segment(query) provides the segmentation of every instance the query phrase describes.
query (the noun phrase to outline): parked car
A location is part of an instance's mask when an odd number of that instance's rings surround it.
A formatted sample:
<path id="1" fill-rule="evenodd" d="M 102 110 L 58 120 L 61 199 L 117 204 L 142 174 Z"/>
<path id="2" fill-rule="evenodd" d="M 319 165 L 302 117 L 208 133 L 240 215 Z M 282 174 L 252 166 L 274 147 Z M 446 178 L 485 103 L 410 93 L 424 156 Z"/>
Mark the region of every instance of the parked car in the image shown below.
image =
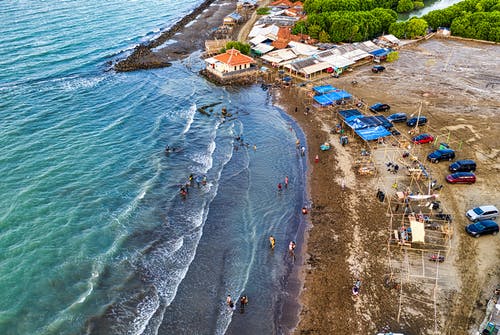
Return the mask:
<path id="1" fill-rule="evenodd" d="M 372 72 L 375 73 L 383 72 L 385 69 L 385 67 L 381 65 L 376 65 L 372 67 Z"/>
<path id="2" fill-rule="evenodd" d="M 375 113 L 378 112 L 384 112 L 390 110 L 390 106 L 387 104 L 381 103 L 377 103 L 369 107 L 370 111 L 371 111 Z"/>
<path id="3" fill-rule="evenodd" d="M 395 113 L 390 115 L 386 118 L 391 122 L 395 123 L 402 122 L 406 122 L 407 120 L 407 115 L 404 113 Z"/>
<path id="4" fill-rule="evenodd" d="M 453 150 L 449 149 L 438 149 L 428 155 L 427 158 L 430 161 L 434 163 L 438 163 L 440 161 L 447 160 L 451 160 L 455 158 L 455 153 Z"/>
<path id="5" fill-rule="evenodd" d="M 416 144 L 422 144 L 429 143 L 434 141 L 434 137 L 429 134 L 425 133 L 416 136 L 412 138 L 412 142 Z"/>
<path id="6" fill-rule="evenodd" d="M 495 206 L 491 205 L 484 205 L 468 210 L 466 213 L 467 218 L 472 221 L 476 221 L 490 219 L 495 219 L 499 214 L 498 210 Z"/>
<path id="7" fill-rule="evenodd" d="M 450 183 L 457 184 L 457 183 L 464 184 L 472 184 L 476 182 L 476 177 L 474 173 L 470 172 L 457 172 L 446 176 L 446 181 Z"/>
<path id="8" fill-rule="evenodd" d="M 465 227 L 466 232 L 472 236 L 474 237 L 478 237 L 482 235 L 488 234 L 492 234 L 495 235 L 499 232 L 499 228 L 498 224 L 494 221 L 490 220 L 482 220 L 484 221 L 479 221 L 475 223 L 470 224 Z"/>
<path id="9" fill-rule="evenodd" d="M 407 126 L 412 127 L 416 126 L 418 121 L 418 126 L 425 125 L 427 122 L 428 121 L 426 117 L 425 116 L 421 116 L 419 117 L 415 117 L 408 119 L 407 124 Z"/>
<path id="10" fill-rule="evenodd" d="M 476 170 L 476 163 L 472 160 L 459 160 L 449 165 L 449 171 L 454 172 L 472 172 Z"/>

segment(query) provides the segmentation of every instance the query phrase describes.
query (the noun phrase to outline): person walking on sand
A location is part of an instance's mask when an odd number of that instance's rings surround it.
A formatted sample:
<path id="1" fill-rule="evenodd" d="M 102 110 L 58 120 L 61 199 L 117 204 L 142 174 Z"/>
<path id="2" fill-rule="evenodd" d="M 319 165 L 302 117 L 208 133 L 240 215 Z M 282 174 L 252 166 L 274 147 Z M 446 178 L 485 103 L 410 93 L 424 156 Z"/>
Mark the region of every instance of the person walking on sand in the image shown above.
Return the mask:
<path id="1" fill-rule="evenodd" d="M 275 246 L 275 239 L 271 234 L 270 238 L 269 236 L 270 248 L 273 250 Z"/>
<path id="2" fill-rule="evenodd" d="M 287 190 L 288 186 L 289 180 L 288 176 L 286 176 L 284 182 L 285 187 Z"/>

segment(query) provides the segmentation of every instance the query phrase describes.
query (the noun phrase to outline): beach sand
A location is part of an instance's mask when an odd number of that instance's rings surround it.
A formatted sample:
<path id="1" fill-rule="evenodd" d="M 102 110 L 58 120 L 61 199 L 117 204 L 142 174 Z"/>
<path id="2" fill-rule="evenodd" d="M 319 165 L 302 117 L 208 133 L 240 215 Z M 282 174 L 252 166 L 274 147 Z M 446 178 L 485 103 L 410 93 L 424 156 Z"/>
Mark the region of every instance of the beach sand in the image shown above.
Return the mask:
<path id="1" fill-rule="evenodd" d="M 465 234 L 463 227 L 468 223 L 463 214 L 468 209 L 480 204 L 495 203 L 500 187 L 497 176 L 500 167 L 498 147 L 500 143 L 496 131 L 500 126 L 496 117 L 500 108 L 498 93 L 499 78 L 491 73 L 498 73 L 498 47 L 486 44 L 440 40 L 430 40 L 402 50 L 398 61 L 387 65 L 384 74 L 372 74 L 369 65 L 356 69 L 338 79 L 326 77 L 313 85 L 329 84 L 345 89 L 369 105 L 379 101 L 392 105 L 391 112 L 404 112 L 415 116 L 420 106 L 431 122 L 420 131 L 430 133 L 449 143 L 456 150 L 458 159 L 474 159 L 482 166 L 478 173 L 478 182 L 473 185 L 444 185 L 439 198 L 443 208 L 455 218 L 452 225 L 453 232 L 445 262 L 438 265 L 425 259 L 428 254 L 388 252 L 389 223 L 388 203 L 376 199 L 377 188 L 382 188 L 389 197 L 394 194 L 391 184 L 396 180 L 401 186 L 410 184 L 410 179 L 404 174 L 393 175 L 386 172 L 385 162 L 398 158 L 391 151 L 402 138 L 410 139 L 405 123 L 396 125 L 402 134 L 397 141 L 390 140 L 383 144 L 367 143 L 348 132 L 349 144 L 344 147 L 339 144 L 339 135 L 330 132 L 339 121 L 336 111 L 356 107 L 352 105 L 341 106 L 328 110 L 314 110 L 305 115 L 305 107 L 313 105 L 309 94 L 311 86 L 274 89 L 275 102 L 294 118 L 306 134 L 309 160 L 309 185 L 312 202 L 304 268 L 305 280 L 301 296 L 302 310 L 296 334 L 372 334 L 386 325 L 405 334 L 467 334 L 482 322 L 485 311 L 483 302 L 491 296 L 492 288 L 500 282 L 500 269 L 496 255 L 500 255 L 500 247 L 495 236 L 484 236 L 478 241 Z M 362 159 L 361 149 L 370 151 L 379 171 L 373 176 L 359 175 L 357 165 Z M 433 177 L 443 184 L 448 164 L 444 163 L 432 165 Z M 384 284 L 386 276 L 392 272 L 397 274 L 401 289 L 388 288 Z M 414 148 L 422 162 L 435 147 L 429 144 Z M 360 296 L 353 296 L 351 289 L 356 278 L 362 281 Z M 332 150 L 322 152 L 318 147 L 325 142 L 331 142 Z M 428 279 L 419 278 L 427 272 Z M 350 84 L 355 79 L 359 84 Z"/>

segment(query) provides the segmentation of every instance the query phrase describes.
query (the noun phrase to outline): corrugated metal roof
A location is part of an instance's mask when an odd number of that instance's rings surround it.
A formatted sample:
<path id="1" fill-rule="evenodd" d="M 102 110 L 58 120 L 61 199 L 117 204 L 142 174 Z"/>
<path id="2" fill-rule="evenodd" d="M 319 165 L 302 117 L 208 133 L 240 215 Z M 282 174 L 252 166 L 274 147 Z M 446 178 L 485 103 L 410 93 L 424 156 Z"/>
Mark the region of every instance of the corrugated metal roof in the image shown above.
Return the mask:
<path id="1" fill-rule="evenodd" d="M 337 68 L 343 68 L 353 64 L 355 62 L 343 56 L 339 55 L 332 55 L 327 57 L 322 57 L 321 60 L 327 63 L 332 67 Z"/>
<path id="2" fill-rule="evenodd" d="M 331 65 L 325 62 L 320 62 L 313 65 L 306 67 L 302 69 L 302 72 L 309 75 L 314 73 L 319 72 L 331 67 Z"/>
<path id="3" fill-rule="evenodd" d="M 255 45 L 252 49 L 260 53 L 261 54 L 265 54 L 273 50 L 275 48 L 271 45 L 269 45 L 262 43 L 258 43 L 260 44 Z"/>

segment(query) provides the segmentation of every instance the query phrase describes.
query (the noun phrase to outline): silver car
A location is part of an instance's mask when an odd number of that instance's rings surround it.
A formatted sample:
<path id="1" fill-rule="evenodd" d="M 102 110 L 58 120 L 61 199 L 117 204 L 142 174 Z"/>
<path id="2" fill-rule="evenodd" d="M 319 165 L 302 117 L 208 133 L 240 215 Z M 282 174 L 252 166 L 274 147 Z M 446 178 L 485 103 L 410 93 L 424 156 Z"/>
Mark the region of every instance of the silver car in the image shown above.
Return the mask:
<path id="1" fill-rule="evenodd" d="M 492 220 L 498 217 L 499 213 L 498 209 L 495 206 L 491 205 L 483 205 L 485 206 L 481 206 L 468 210 L 466 213 L 467 218 L 473 222 L 483 220 L 490 219 Z"/>

